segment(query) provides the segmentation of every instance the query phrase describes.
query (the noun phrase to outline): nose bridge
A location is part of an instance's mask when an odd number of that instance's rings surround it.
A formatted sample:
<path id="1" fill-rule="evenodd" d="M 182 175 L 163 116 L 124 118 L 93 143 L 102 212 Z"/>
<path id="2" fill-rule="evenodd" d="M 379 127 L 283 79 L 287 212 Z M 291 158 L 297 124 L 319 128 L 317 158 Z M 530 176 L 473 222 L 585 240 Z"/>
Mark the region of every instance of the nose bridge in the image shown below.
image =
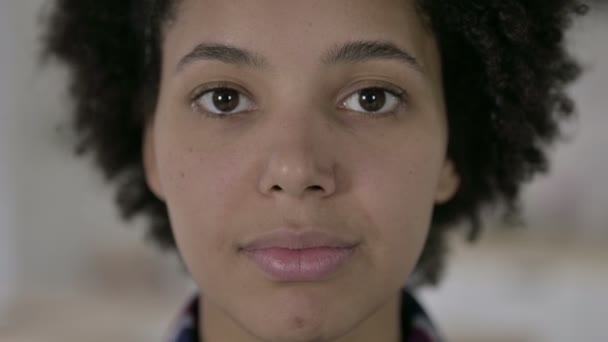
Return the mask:
<path id="1" fill-rule="evenodd" d="M 260 191 L 267 195 L 279 195 L 300 198 L 308 193 L 313 193 L 319 196 L 327 196 L 335 191 L 335 160 L 330 143 L 331 127 L 323 115 L 308 108 L 286 112 L 274 113 L 269 130 L 266 136 L 268 141 L 267 145 L 266 164 L 260 179 Z"/>

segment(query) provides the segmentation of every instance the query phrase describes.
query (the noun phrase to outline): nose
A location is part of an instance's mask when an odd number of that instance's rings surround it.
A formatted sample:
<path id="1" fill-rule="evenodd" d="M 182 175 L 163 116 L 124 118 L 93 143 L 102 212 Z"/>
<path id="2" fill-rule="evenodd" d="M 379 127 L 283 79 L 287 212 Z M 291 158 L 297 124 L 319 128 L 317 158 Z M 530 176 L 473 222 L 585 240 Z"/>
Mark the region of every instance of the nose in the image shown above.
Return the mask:
<path id="1" fill-rule="evenodd" d="M 315 128 L 308 121 L 308 125 L 299 120 L 288 126 L 284 124 L 279 131 L 272 135 L 273 139 L 265 168 L 259 182 L 260 192 L 268 196 L 287 196 L 298 200 L 306 196 L 327 197 L 334 193 L 336 186 L 335 161 L 332 157 L 332 149 L 326 138 L 332 133 L 325 128 Z"/>

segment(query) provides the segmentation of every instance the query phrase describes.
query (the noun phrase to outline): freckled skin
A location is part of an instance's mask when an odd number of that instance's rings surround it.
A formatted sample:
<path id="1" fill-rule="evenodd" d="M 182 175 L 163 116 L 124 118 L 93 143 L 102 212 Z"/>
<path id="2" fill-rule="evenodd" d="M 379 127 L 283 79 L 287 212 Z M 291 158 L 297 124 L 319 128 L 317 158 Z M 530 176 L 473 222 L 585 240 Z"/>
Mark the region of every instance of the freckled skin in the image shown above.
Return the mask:
<path id="1" fill-rule="evenodd" d="M 147 127 L 144 152 L 147 181 L 155 193 L 166 202 L 179 251 L 202 294 L 201 324 L 205 342 L 289 341 L 398 341 L 399 289 L 414 268 L 428 232 L 433 204 L 448 200 L 458 188 L 458 178 L 445 154 L 448 134 L 442 90 L 439 52 L 435 41 L 416 14 L 411 1 L 391 0 L 278 1 L 183 0 L 165 35 L 160 95 L 154 118 Z M 236 248 L 263 233 L 293 222 L 314 226 L 360 243 L 353 258 L 331 278 L 320 282 L 279 283 L 268 280 Z M 373 61 L 354 65 L 324 66 L 318 61 L 328 48 L 352 40 L 389 40 L 416 56 L 423 68 L 423 74 L 394 61 Z M 223 80 L 251 94 L 257 109 L 226 119 L 213 119 L 194 109 L 189 99 L 195 88 Z M 410 100 L 393 115 L 375 119 L 358 112 L 339 110 L 336 105 L 350 94 L 374 84 L 388 84 L 407 91 Z M 265 57 L 273 68 L 265 70 L 225 64 L 215 61 L 196 61 L 176 74 L 174 65 L 197 44 L 204 42 L 222 42 L 251 50 Z"/>

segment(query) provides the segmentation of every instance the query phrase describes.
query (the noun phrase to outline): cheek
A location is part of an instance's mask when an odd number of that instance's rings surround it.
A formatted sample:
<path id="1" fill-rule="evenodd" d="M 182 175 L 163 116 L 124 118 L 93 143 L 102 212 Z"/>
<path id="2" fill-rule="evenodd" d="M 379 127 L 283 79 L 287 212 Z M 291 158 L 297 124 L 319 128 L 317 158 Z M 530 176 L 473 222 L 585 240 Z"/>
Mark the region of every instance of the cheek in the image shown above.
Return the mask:
<path id="1" fill-rule="evenodd" d="M 201 151 L 200 146 L 171 144 L 171 148 L 163 153 L 159 164 L 164 166 L 159 174 L 164 191 L 172 228 L 179 248 L 190 268 L 208 270 L 199 274 L 210 274 L 213 263 L 204 261 L 211 261 L 219 255 L 225 254 L 228 249 L 232 248 L 229 228 L 238 208 L 236 203 L 230 203 L 230 199 L 240 198 L 234 194 L 238 186 L 238 173 L 241 168 L 236 165 L 236 158 L 226 157 L 226 153 L 211 153 L 207 151 Z"/>
<path id="2" fill-rule="evenodd" d="M 369 238 L 375 258 L 379 263 L 377 267 L 385 267 L 388 274 L 394 273 L 399 276 L 405 277 L 413 267 L 422 249 L 429 229 L 432 211 L 434 204 L 433 197 L 439 165 L 434 159 L 429 160 L 428 155 L 414 146 L 377 158 L 369 159 L 367 163 L 361 167 L 358 177 L 354 184 L 358 184 L 355 190 L 358 201 L 357 208 L 361 208 L 361 221 L 365 222 L 375 229 Z"/>

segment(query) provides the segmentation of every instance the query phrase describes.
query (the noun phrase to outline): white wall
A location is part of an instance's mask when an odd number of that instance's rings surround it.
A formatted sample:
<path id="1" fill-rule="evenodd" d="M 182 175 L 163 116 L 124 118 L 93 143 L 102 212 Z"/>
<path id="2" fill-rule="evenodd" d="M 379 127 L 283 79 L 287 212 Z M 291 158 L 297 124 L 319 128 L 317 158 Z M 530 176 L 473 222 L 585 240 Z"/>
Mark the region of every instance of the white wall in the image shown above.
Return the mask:
<path id="1" fill-rule="evenodd" d="M 14 293 L 16 288 L 25 293 L 68 291 L 76 284 L 92 255 L 107 242 L 117 244 L 118 240 L 135 239 L 123 232 L 112 203 L 112 194 L 85 161 L 74 158 L 72 151 L 72 137 L 66 122 L 67 104 L 65 86 L 65 71 L 56 67 L 45 70 L 39 62 L 39 22 L 42 5 L 50 2 L 41 0 L 13 1 L 0 2 L 0 44 L 2 51 L 0 58 L 0 121 L 0 204 L 0 294 Z"/>
<path id="2" fill-rule="evenodd" d="M 17 266 L 16 262 L 15 237 L 15 205 L 14 198 L 15 190 L 14 183 L 15 174 L 14 165 L 16 152 L 12 143 L 15 137 L 16 129 L 16 122 L 10 114 L 16 110 L 15 96 L 17 92 L 5 81 L 1 81 L 0 86 L 0 219 L 0 320 L 4 306 L 6 308 L 7 301 L 12 295 L 15 288 Z M 0 80 L 14 80 L 18 79 L 11 66 L 15 64 L 16 57 L 13 49 L 17 44 L 15 36 L 10 33 L 9 29 L 12 25 L 9 13 L 6 9 L 7 5 L 3 2 L 0 6 L 0 44 L 3 48 L 0 57 Z"/>
<path id="3" fill-rule="evenodd" d="M 148 260 L 151 273 L 158 272 L 159 277 L 165 269 L 174 268 L 173 259 L 164 257 L 154 249 L 147 250 L 142 238 L 141 222 L 129 225 L 120 220 L 113 202 L 114 188 L 109 188 L 87 159 L 75 158 L 73 147 L 74 138 L 69 126 L 67 115 L 70 107 L 66 87 L 66 70 L 55 65 L 44 67 L 39 61 L 40 20 L 44 7 L 51 1 L 39 0 L 17 1 L 0 1 L 0 45 L 2 49 L 0 88 L 3 97 L 0 106 L 2 124 L 0 139 L 0 203 L 7 214 L 1 216 L 0 245 L 0 284 L 14 290 L 3 290 L 8 295 L 28 296 L 36 294 L 57 296 L 87 285 L 82 282 L 95 282 L 106 276 L 95 267 L 108 267 L 99 264 L 100 259 L 113 254 L 117 260 L 123 260 L 124 276 L 129 277 L 129 257 L 135 264 L 140 260 Z M 117 266 L 114 262 L 108 259 L 108 263 Z"/>
<path id="4" fill-rule="evenodd" d="M 557 144 L 552 156 L 552 167 L 549 175 L 537 179 L 524 193 L 526 213 L 530 226 L 542 233 L 569 234 L 576 238 L 589 240 L 604 239 L 608 237 L 608 185 L 605 178 L 608 173 L 608 85 L 608 7 L 604 6 L 590 12 L 586 18 L 574 25 L 568 39 L 573 55 L 580 59 L 584 72 L 580 80 L 570 89 L 578 108 L 578 118 L 570 123 L 567 129 L 570 141 Z"/>

